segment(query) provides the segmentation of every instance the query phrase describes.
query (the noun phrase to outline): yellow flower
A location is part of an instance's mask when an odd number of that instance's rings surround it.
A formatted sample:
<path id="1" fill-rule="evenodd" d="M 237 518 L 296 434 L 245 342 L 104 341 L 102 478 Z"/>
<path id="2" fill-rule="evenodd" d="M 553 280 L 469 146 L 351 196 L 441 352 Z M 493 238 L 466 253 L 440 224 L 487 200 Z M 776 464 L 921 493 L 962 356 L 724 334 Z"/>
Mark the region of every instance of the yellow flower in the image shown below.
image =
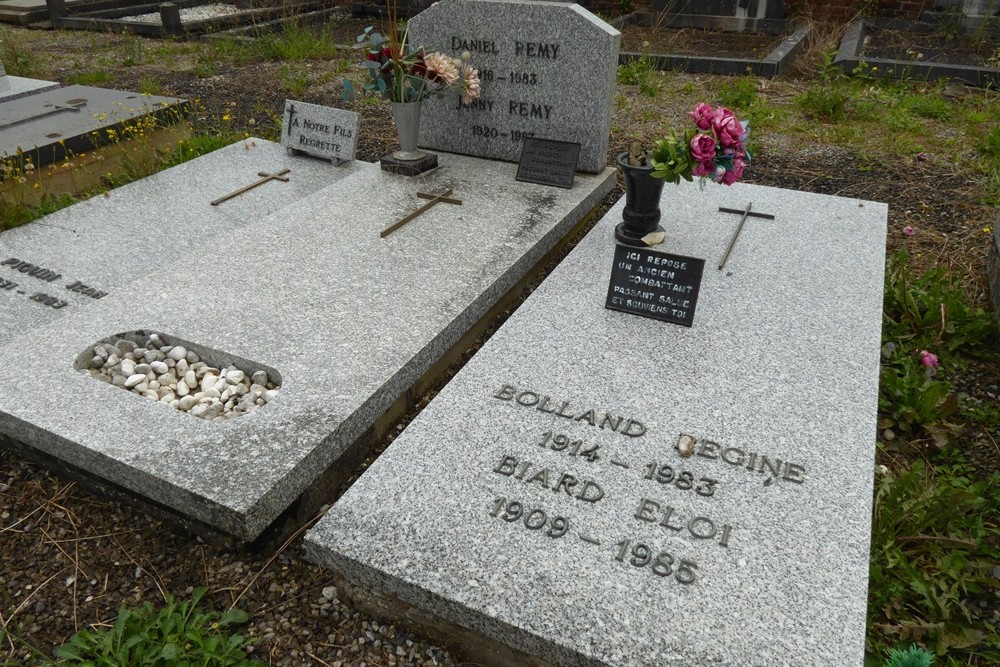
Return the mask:
<path id="1" fill-rule="evenodd" d="M 228 114 L 224 114 L 221 119 L 222 121 L 227 122 L 231 120 L 231 116 Z"/>
<path id="2" fill-rule="evenodd" d="M 983 230 L 984 233 L 989 233 L 992 231 L 991 228 L 992 227 L 984 227 Z"/>

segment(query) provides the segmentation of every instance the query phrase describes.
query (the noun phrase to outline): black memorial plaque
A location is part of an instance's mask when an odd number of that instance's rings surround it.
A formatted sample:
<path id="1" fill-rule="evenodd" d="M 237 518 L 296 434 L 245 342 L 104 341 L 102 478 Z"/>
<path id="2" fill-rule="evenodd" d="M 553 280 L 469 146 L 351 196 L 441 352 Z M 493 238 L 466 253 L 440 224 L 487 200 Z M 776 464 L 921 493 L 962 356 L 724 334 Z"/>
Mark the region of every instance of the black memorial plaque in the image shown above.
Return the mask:
<path id="1" fill-rule="evenodd" d="M 605 308 L 688 326 L 692 326 L 705 263 L 704 259 L 669 254 L 630 246 L 616 245 L 614 260 Z"/>
<path id="2" fill-rule="evenodd" d="M 528 182 L 557 187 L 568 188 L 572 187 L 581 149 L 581 144 L 536 138 L 525 138 L 516 175 L 516 181 Z"/>

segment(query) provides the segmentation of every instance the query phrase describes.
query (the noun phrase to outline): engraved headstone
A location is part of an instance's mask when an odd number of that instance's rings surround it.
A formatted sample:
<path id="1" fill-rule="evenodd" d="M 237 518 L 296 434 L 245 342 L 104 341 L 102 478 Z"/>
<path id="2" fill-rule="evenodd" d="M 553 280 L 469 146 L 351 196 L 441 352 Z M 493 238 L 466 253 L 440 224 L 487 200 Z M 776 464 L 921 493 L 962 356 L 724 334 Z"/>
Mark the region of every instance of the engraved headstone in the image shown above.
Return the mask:
<path id="1" fill-rule="evenodd" d="M 149 215 L 150 239 L 118 216 L 108 230 L 108 250 L 116 252 L 99 265 L 113 272 L 116 259 L 148 244 L 145 274 L 110 289 L 95 269 L 93 285 L 50 255 L 43 264 L 37 252 L 17 257 L 62 274 L 57 290 L 38 290 L 68 301 L 65 280 L 80 281 L 107 293 L 83 308 L 63 308 L 65 315 L 0 346 L 0 376 L 18 380 L 0 383 L 0 435 L 239 539 L 253 540 L 329 470 L 350 470 L 350 457 L 366 445 L 361 436 L 611 190 L 616 176 L 611 168 L 597 176 L 579 176 L 572 191 L 515 183 L 512 164 L 446 154 L 439 169 L 416 182 L 391 175 L 358 160 L 341 169 L 303 156 L 332 179 L 334 171 L 348 173 L 335 183 L 224 234 L 208 236 L 219 215 L 239 212 L 248 199 L 272 196 L 295 186 L 298 167 L 292 162 L 288 183 L 272 180 L 212 208 L 209 202 L 257 180 L 257 172 L 278 173 L 281 165 L 239 160 L 251 173 L 198 190 L 198 206 L 176 193 L 148 195 L 147 207 L 171 199 L 201 215 L 202 234 L 195 219 L 164 239 L 154 228 L 171 229 L 173 208 Z M 167 403 L 158 402 L 95 379 L 85 372 L 98 342 L 137 330 L 157 332 L 168 344 L 178 342 L 201 356 L 253 362 L 242 370 L 249 377 L 256 367 L 273 370 L 281 380 L 281 392 L 257 412 L 219 422 L 202 420 Z M 449 190 L 466 205 L 437 204 L 384 239 L 379 232 L 420 204 L 416 192 L 439 194 Z M 60 224 L 60 252 L 73 253 L 75 215 L 39 220 L 36 225 Z M 0 321 L 6 322 L 5 308 L 15 300 L 43 310 L 54 306 L 0 290 Z M 166 247 L 162 261 L 151 251 L 175 240 L 188 248 L 179 257 Z M 23 284 L 43 284 L 37 279 L 0 265 L 0 276 L 15 275 Z M 199 168 L 186 163 L 188 176 L 198 176 Z M 57 410 L 52 408 L 56 386 L 61 399 Z"/>
<path id="2" fill-rule="evenodd" d="M 55 324 L 56 319 L 102 300 L 133 281 L 147 275 L 153 267 L 166 267 L 178 261 L 183 267 L 189 256 L 228 232 L 255 228 L 265 217 L 324 188 L 357 170 L 374 167 L 364 162 L 345 169 L 331 170 L 328 164 L 307 158 L 289 156 L 279 144 L 257 138 L 250 138 L 172 168 L 53 213 L 43 219 L 0 233 L 0 346 L 22 333 Z M 258 179 L 260 170 L 276 173 L 287 170 L 288 182 L 264 185 L 214 207 L 209 203 Z M 44 298 L 56 299 L 50 307 L 45 305 Z"/>
<path id="3" fill-rule="evenodd" d="M 473 65 L 481 72 L 482 95 L 469 106 L 461 105 L 458 92 L 425 101 L 419 143 L 423 147 L 517 162 L 525 138 L 534 137 L 582 144 L 578 169 L 592 173 L 601 171 L 606 165 L 620 38 L 618 31 L 576 4 L 519 0 L 442 0 L 412 19 L 409 23 L 410 43 L 457 57 L 468 51 Z"/>
<path id="4" fill-rule="evenodd" d="M 453 638 L 466 636 L 470 654 L 488 655 L 491 641 L 556 665 L 770 667 L 780 665 L 859 666 L 863 663 L 887 208 L 884 204 L 742 184 L 699 192 L 697 183 L 665 190 L 664 210 L 672 212 L 665 247 L 673 254 L 714 259 L 704 271 L 696 325 L 686 328 L 606 309 L 607 273 L 615 253 L 613 230 L 625 205 L 621 199 L 305 537 L 308 558 L 335 570 L 339 590 L 359 590 L 351 601 L 378 607 L 381 617 L 402 614 Z M 746 225 L 724 271 L 714 268 L 738 221 L 718 208 L 752 200 L 765 202 L 775 218 Z"/>
<path id="5" fill-rule="evenodd" d="M 281 144 L 291 151 L 296 151 L 331 160 L 335 163 L 354 160 L 359 132 L 360 117 L 357 113 L 293 100 L 286 100 L 281 133 Z"/>

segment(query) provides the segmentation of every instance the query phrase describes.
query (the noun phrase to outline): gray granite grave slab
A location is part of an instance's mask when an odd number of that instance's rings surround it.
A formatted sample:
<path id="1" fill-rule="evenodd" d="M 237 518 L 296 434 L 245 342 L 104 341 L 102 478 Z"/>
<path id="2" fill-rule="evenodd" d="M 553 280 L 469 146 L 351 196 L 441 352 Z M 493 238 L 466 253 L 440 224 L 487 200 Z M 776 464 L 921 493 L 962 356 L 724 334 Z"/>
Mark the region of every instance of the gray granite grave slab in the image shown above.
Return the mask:
<path id="1" fill-rule="evenodd" d="M 378 168 L 364 162 L 336 168 L 310 158 L 288 156 L 279 144 L 257 138 L 251 138 L 108 192 L 107 196 L 92 198 L 22 226 L 0 233 L 0 345 L 29 330 L 52 326 L 56 319 L 94 303 L 135 280 L 163 270 L 176 262 L 185 267 L 191 256 L 213 245 L 215 238 L 240 229 L 252 237 L 259 233 L 256 226 L 266 217 L 358 171 Z M 287 182 L 271 181 L 214 207 L 210 202 L 261 179 L 260 172 L 277 173 L 287 169 Z M 47 307 L 29 297 L 40 292 L 57 297 L 66 306 Z"/>
<path id="2" fill-rule="evenodd" d="M 354 112 L 292 100 L 286 100 L 282 126 L 281 144 L 291 151 L 297 151 L 337 162 L 341 160 L 353 160 L 355 156 L 361 116 Z"/>
<path id="3" fill-rule="evenodd" d="M 74 85 L 10 101 L 0 106 L 0 158 L 16 155 L 19 149 L 31 157 L 37 167 L 57 161 L 69 154 L 83 152 L 103 143 L 109 128 L 121 133 L 123 126 L 154 113 L 168 121 L 179 119 L 186 101 L 181 99 L 84 86 Z"/>
<path id="4" fill-rule="evenodd" d="M 202 249 L 115 290 L 83 309 L 63 315 L 53 326 L 22 335 L 0 349 L 0 433 L 236 537 L 252 540 L 333 462 L 614 186 L 614 172 L 578 177 L 571 191 L 514 182 L 516 165 L 444 154 L 439 169 L 423 178 L 405 178 L 365 168 L 245 229 L 206 240 Z M 281 394 L 259 411 L 225 422 L 209 422 L 98 381 L 74 369 L 74 360 L 98 340 L 133 330 L 150 330 L 274 370 L 281 376 Z M 462 205 L 439 203 L 383 240 L 380 231 L 424 203 L 416 192 L 441 192 L 449 187 Z M 54 392 L 72 398 L 53 411 Z"/>
<path id="5" fill-rule="evenodd" d="M 460 105 L 460 95 L 454 92 L 425 101 L 419 141 L 421 146 L 472 155 L 517 161 L 526 136 L 582 144 L 578 170 L 593 173 L 605 168 L 621 33 L 578 5 L 554 2 L 517 0 L 442 0 L 413 18 L 408 25 L 411 44 L 457 57 L 467 50 L 482 79 L 482 96 L 467 107 Z"/>
<path id="6" fill-rule="evenodd" d="M 335 569 L 354 583 L 558 665 L 774 667 L 779 666 L 860 667 L 863 659 L 887 208 L 884 204 L 741 184 L 705 189 L 684 183 L 666 189 L 662 203 L 667 239 L 661 250 L 708 261 L 692 329 L 604 309 L 614 249 L 613 231 L 624 206 L 619 202 L 305 537 L 309 558 Z M 717 211 L 720 206 L 743 209 L 749 200 L 776 220 L 748 219 L 724 272 L 716 269 L 740 217 Z M 677 447 L 682 433 L 695 439 L 695 455 L 683 458 Z M 554 516 L 569 519 L 569 531 L 562 535 Z M 518 516 L 510 500 L 528 508 Z"/>

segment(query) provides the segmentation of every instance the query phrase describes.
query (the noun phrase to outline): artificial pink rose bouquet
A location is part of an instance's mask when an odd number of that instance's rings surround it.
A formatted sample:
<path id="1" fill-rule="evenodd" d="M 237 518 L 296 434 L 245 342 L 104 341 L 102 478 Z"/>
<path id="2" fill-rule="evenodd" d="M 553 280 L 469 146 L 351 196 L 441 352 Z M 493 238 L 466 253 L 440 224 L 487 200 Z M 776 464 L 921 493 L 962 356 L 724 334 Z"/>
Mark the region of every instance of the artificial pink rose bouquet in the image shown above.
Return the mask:
<path id="1" fill-rule="evenodd" d="M 673 130 L 657 142 L 649 156 L 649 163 L 654 169 L 652 176 L 677 184 L 681 178 L 691 182 L 696 176 L 729 186 L 741 178 L 750 158 L 747 148 L 748 124 L 738 120 L 731 111 L 723 107 L 714 108 L 706 103 L 699 103 L 689 114 L 695 127 L 689 128 L 680 136 Z"/>

